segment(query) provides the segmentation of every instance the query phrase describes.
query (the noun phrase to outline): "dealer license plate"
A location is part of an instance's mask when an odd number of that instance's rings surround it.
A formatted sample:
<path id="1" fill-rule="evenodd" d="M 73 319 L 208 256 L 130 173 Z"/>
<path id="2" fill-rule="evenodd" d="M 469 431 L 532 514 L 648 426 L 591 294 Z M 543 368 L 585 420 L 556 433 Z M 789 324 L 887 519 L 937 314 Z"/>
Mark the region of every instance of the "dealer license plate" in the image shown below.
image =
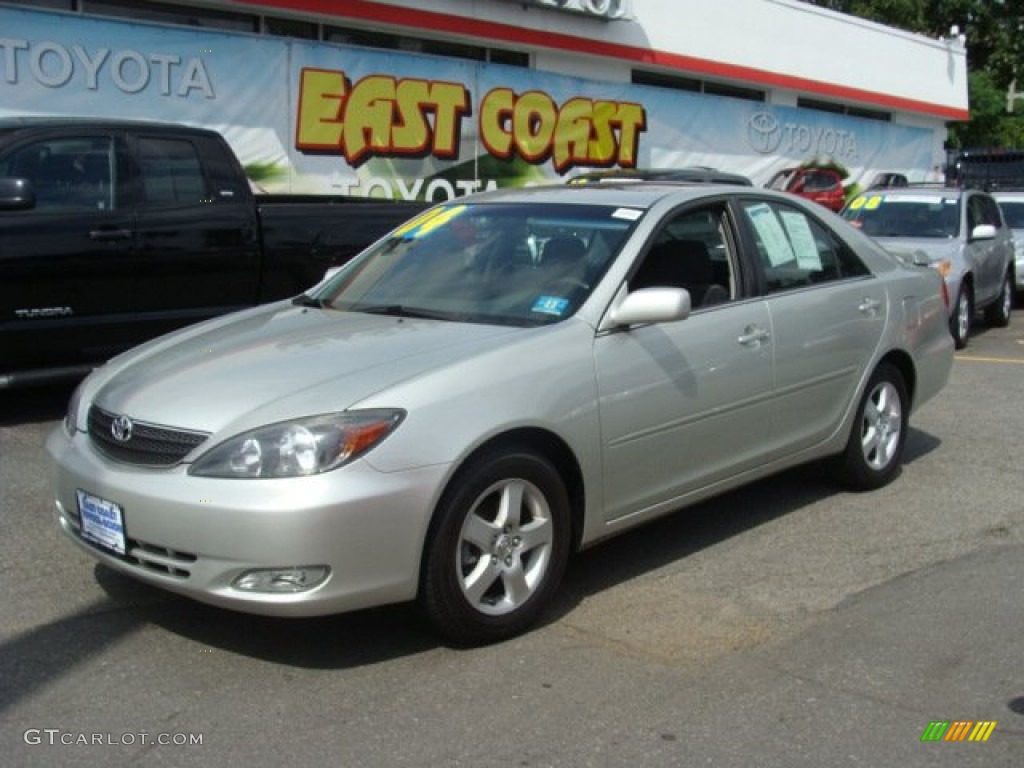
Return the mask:
<path id="1" fill-rule="evenodd" d="M 81 534 L 83 538 L 103 548 L 123 556 L 126 552 L 123 511 L 117 504 L 89 494 L 81 490 L 77 490 L 77 495 L 81 527 Z"/>

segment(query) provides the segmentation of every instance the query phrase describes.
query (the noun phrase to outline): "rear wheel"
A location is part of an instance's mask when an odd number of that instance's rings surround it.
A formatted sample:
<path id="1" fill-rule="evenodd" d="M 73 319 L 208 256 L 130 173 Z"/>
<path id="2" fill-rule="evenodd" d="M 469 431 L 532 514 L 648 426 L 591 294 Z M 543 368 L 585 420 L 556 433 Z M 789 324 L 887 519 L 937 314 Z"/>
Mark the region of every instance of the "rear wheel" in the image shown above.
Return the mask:
<path id="1" fill-rule="evenodd" d="M 874 371 L 859 405 L 858 413 L 845 450 L 837 462 L 839 479 L 850 488 L 856 490 L 869 490 L 881 487 L 890 481 L 899 468 L 906 438 L 908 399 L 904 378 L 898 369 L 884 362 Z"/>
<path id="2" fill-rule="evenodd" d="M 962 349 L 967 346 L 973 314 L 973 295 L 969 284 L 964 282 L 961 286 L 957 296 L 954 312 L 950 322 L 950 329 L 956 349 Z"/>
<path id="3" fill-rule="evenodd" d="M 995 303 L 986 308 L 985 317 L 987 324 L 992 327 L 1005 327 L 1009 324 L 1014 296 L 1012 276 L 1009 272 L 1004 276 L 999 295 Z"/>
<path id="4" fill-rule="evenodd" d="M 556 469 L 545 459 L 524 449 L 487 453 L 472 461 L 460 472 L 442 498 L 425 553 L 419 605 L 439 633 L 456 644 L 474 644 L 500 641 L 524 631 L 537 619 L 555 591 L 565 569 L 569 550 L 569 503 L 565 486 Z"/>

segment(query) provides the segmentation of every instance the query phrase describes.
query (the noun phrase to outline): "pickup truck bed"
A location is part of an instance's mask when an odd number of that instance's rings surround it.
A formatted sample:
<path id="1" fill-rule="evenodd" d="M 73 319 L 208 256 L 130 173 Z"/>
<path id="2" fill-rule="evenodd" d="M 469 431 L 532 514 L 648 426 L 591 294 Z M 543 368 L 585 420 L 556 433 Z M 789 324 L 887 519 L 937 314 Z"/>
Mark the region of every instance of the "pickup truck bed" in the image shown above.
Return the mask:
<path id="1" fill-rule="evenodd" d="M 241 165 L 223 138 L 216 132 L 179 125 L 110 120 L 29 118 L 0 120 L 0 388 L 83 372 L 117 353 L 164 332 L 223 313 L 298 294 L 424 207 L 424 203 L 341 197 L 254 195 Z"/>

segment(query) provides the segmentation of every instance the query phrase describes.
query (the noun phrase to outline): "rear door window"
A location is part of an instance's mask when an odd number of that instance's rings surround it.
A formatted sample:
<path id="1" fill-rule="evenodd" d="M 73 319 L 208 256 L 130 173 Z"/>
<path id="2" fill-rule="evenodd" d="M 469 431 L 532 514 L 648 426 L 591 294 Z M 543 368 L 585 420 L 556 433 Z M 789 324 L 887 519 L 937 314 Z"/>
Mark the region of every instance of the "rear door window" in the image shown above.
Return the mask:
<path id="1" fill-rule="evenodd" d="M 139 137 L 138 142 L 138 154 L 144 194 L 149 207 L 175 207 L 199 205 L 210 201 L 209 189 L 196 148 L 190 141 L 151 137 Z"/>
<path id="2" fill-rule="evenodd" d="M 36 197 L 36 210 L 43 212 L 75 210 L 114 210 L 117 198 L 112 180 L 116 178 L 115 164 L 116 160 L 113 138 L 105 136 L 81 136 L 37 141 L 13 151 L 0 165 L 0 175 L 27 179 L 32 183 Z"/>

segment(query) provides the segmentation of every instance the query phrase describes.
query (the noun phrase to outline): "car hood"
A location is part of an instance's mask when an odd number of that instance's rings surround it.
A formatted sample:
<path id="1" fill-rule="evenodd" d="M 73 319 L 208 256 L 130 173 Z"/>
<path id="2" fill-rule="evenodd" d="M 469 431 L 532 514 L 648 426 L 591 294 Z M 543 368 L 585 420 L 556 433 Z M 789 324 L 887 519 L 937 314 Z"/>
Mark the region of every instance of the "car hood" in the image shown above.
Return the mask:
<path id="1" fill-rule="evenodd" d="M 921 238 L 887 237 L 875 237 L 876 242 L 891 253 L 909 263 L 914 263 L 914 254 L 923 253 L 931 263 L 953 258 L 960 248 L 960 241 L 953 239 Z"/>
<path id="2" fill-rule="evenodd" d="M 524 329 L 342 312 L 278 304 L 201 324 L 151 342 L 113 360 L 96 374 L 100 379 L 90 399 L 104 409 L 150 423 L 214 433 L 229 427 L 239 429 L 303 416 L 345 410 L 370 395 L 435 368 L 451 364 L 494 347 L 501 337 L 530 332 Z"/>

